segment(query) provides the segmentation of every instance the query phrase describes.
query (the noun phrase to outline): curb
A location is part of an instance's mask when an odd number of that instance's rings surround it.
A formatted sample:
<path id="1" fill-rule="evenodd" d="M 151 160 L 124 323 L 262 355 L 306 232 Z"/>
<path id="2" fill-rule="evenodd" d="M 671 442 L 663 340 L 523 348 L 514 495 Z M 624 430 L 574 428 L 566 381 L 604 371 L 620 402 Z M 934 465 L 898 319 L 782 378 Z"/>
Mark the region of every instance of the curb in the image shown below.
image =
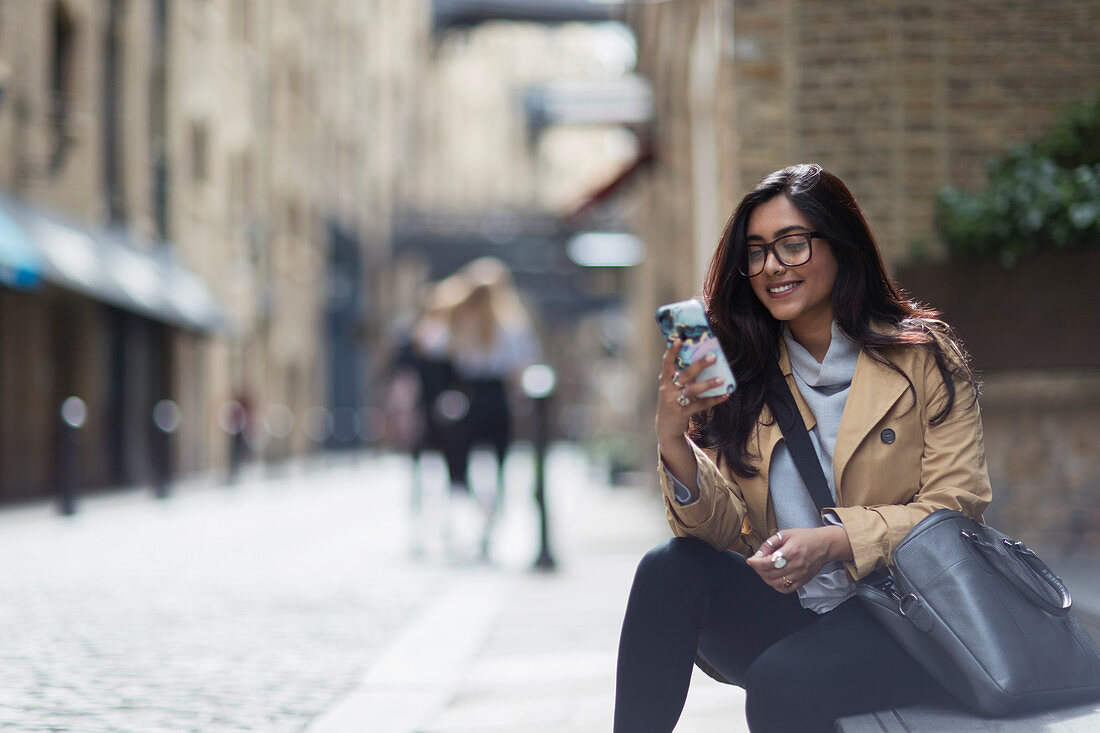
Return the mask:
<path id="1" fill-rule="evenodd" d="M 510 583 L 499 577 L 480 577 L 462 583 L 445 594 L 405 627 L 368 671 L 360 684 L 336 706 L 309 725 L 305 733 L 359 733 L 369 725 L 372 733 L 415 733 L 446 707 L 474 658 L 484 645 L 498 615 Z"/>

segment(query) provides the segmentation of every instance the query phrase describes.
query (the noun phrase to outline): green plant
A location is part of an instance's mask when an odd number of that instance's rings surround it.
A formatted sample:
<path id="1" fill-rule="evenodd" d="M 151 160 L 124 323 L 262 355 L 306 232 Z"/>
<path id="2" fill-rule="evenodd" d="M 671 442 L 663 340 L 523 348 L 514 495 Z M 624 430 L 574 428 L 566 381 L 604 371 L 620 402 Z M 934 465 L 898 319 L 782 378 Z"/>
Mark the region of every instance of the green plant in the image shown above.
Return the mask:
<path id="1" fill-rule="evenodd" d="M 1100 93 L 1096 98 L 1071 108 L 1046 136 L 1028 146 L 1016 149 L 990 162 L 987 187 L 976 193 L 946 187 L 939 192 L 936 203 L 936 226 L 952 258 L 994 257 L 1010 268 L 1024 255 L 1047 250 L 1088 247 L 1100 249 Z"/>
<path id="2" fill-rule="evenodd" d="M 1082 165 L 1100 165 L 1100 92 L 1094 98 L 1074 105 L 1067 110 L 1065 114 L 1045 136 L 1035 144 L 1036 152 L 1052 159 L 1062 168 L 1075 168 Z"/>

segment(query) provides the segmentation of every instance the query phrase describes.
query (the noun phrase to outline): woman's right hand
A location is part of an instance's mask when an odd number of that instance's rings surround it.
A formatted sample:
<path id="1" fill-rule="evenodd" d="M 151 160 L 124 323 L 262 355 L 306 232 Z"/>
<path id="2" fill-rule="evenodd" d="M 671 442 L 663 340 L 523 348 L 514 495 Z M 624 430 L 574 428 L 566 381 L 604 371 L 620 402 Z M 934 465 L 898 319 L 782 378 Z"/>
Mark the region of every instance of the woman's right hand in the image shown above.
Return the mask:
<path id="1" fill-rule="evenodd" d="M 682 371 L 676 371 L 676 358 L 682 348 L 682 341 L 674 339 L 664 354 L 663 365 L 659 380 L 656 426 L 658 441 L 666 458 L 665 448 L 683 442 L 683 436 L 689 428 L 690 420 L 694 414 L 708 409 L 728 399 L 728 394 L 700 399 L 700 394 L 722 384 L 722 378 L 696 381 L 700 373 L 716 360 L 714 354 L 709 354 Z"/>

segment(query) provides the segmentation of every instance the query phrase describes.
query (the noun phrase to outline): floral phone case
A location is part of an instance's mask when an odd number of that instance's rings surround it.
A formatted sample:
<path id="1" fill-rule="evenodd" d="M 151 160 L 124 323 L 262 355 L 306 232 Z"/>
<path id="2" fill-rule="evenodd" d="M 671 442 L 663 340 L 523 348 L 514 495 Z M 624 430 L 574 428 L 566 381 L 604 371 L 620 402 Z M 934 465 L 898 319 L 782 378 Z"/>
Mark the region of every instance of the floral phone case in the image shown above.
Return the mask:
<path id="1" fill-rule="evenodd" d="M 702 393 L 700 397 L 713 397 L 732 393 L 736 387 L 735 379 L 718 341 L 709 328 L 702 303 L 694 298 L 662 306 L 656 313 L 656 321 L 669 343 L 674 337 L 682 340 L 681 350 L 677 356 L 677 368 L 681 371 L 710 352 L 716 354 L 716 361 L 701 372 L 697 381 L 720 377 L 724 383 Z"/>

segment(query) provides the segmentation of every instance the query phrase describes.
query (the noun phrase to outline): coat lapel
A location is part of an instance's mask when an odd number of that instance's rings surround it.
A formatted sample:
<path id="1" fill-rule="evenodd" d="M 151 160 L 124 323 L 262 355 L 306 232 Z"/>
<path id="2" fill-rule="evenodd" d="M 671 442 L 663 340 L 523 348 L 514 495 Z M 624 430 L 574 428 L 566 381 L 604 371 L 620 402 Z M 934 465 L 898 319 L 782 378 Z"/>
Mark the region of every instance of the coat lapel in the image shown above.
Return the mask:
<path id="1" fill-rule="evenodd" d="M 859 446 L 869 433 L 893 407 L 906 391 L 909 385 L 903 375 L 872 358 L 867 349 L 862 348 L 859 355 L 851 387 L 844 408 L 834 452 L 834 479 L 838 494 L 838 503 L 842 503 L 840 495 L 842 491 L 842 478 L 845 468 Z"/>

